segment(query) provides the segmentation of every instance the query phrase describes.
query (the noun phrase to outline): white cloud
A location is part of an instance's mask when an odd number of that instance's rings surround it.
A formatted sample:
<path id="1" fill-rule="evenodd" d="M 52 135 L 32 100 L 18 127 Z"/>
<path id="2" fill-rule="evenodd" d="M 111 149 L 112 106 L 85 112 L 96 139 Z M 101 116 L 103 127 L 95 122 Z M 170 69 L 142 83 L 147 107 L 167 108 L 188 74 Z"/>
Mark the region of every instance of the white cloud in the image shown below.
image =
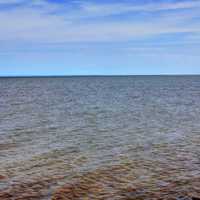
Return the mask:
<path id="1" fill-rule="evenodd" d="M 200 8 L 200 1 L 185 1 L 187 2 L 161 3 L 153 3 L 138 5 L 139 4 L 121 3 L 97 3 L 81 2 L 80 5 L 83 11 L 85 11 L 85 14 L 87 14 L 95 16 L 103 16 L 120 14 L 130 12 L 139 12 L 143 11 L 150 12 L 162 11 L 175 10 L 185 9 Z"/>
<path id="2" fill-rule="evenodd" d="M 37 43 L 82 42 L 96 42 L 119 41 L 128 41 L 140 38 L 146 38 L 160 35 L 161 34 L 188 33 L 198 35 L 200 34 L 200 25 L 196 23 L 185 24 L 185 19 L 200 16 L 199 12 L 195 12 L 192 8 L 200 6 L 200 1 L 190 1 L 182 3 L 177 3 L 140 5 L 114 4 L 104 4 L 78 3 L 69 10 L 65 4 L 58 4 L 52 3 L 42 0 L 36 1 L 29 1 L 29 3 L 11 10 L 0 10 L 0 40 L 5 42 L 12 43 L 16 42 Z M 157 17 L 146 19 L 140 19 L 139 22 L 130 20 L 118 21 L 114 18 L 111 20 L 100 20 L 102 15 L 109 15 L 133 11 L 152 11 L 171 9 L 181 9 L 184 8 L 191 9 L 191 12 L 187 13 L 183 12 L 181 16 L 180 13 L 164 14 Z M 63 10 L 58 14 L 49 14 L 53 11 L 58 11 Z M 9 0 L 6 2 L 20 2 L 20 0 Z M 6 1 L 2 0 L 1 3 Z"/>

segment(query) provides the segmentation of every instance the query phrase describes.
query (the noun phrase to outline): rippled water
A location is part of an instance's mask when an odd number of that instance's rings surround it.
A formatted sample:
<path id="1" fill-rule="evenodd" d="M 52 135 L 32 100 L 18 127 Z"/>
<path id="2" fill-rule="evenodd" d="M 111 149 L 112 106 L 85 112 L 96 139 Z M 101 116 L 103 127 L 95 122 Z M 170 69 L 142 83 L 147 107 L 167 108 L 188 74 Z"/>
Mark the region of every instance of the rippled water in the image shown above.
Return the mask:
<path id="1" fill-rule="evenodd" d="M 131 76 L 127 77 L 77 77 L 55 78 L 0 78 L 0 193 L 0 198 L 5 199 L 51 199 L 56 190 L 70 183 L 88 176 L 88 173 L 100 173 L 102 178 L 116 175 L 130 181 L 124 185 L 129 185 L 146 188 L 151 192 L 155 188 L 161 188 L 176 181 L 188 181 L 184 188 L 190 190 L 196 188 L 194 192 L 198 192 L 199 186 L 192 187 L 193 180 L 200 180 L 200 76 Z M 114 192 L 120 186 L 114 186 L 106 190 L 112 196 L 105 196 L 101 199 L 122 199 L 119 194 Z M 31 197 L 25 196 L 28 190 L 34 193 Z M 88 199 L 100 199 L 100 193 L 95 192 L 97 196 Z M 111 177 L 109 184 L 117 182 Z M 120 167 L 120 172 L 115 171 L 116 166 Z M 86 196 L 92 194 L 91 190 Z M 101 182 L 105 185 L 105 180 Z"/>

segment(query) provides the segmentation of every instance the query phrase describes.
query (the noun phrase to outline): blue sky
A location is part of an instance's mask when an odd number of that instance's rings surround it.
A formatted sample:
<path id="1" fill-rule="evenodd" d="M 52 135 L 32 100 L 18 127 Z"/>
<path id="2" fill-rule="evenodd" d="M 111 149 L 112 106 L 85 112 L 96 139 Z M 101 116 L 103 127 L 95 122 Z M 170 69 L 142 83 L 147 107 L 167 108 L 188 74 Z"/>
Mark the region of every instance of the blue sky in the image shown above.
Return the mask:
<path id="1" fill-rule="evenodd" d="M 200 0 L 93 0 L 0 0 L 0 76 L 19 75 L 103 75 L 147 74 L 200 74 Z"/>

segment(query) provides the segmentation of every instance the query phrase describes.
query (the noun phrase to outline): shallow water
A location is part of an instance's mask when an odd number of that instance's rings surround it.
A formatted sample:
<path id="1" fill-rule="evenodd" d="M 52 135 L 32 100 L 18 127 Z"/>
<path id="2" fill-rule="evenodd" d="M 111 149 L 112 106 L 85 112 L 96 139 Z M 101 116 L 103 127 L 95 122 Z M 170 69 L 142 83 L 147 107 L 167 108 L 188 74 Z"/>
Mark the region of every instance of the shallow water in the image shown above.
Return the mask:
<path id="1" fill-rule="evenodd" d="M 92 177 L 97 176 L 102 182 L 104 190 L 104 198 L 96 192 L 96 197 L 91 197 L 92 191 L 85 195 L 90 199 L 123 199 L 118 192 L 120 185 L 106 186 L 104 178 L 111 177 L 108 182 L 112 185 L 117 177 L 120 183 L 121 177 L 125 182 L 122 187 L 134 187 L 147 190 L 151 192 L 179 181 L 181 192 L 194 192 L 198 193 L 200 188 L 195 184 L 200 177 L 200 76 L 131 76 L 127 77 L 78 77 L 56 78 L 18 78 L 0 79 L 0 199 L 51 199 L 59 188 L 65 187 L 66 183 L 70 184 L 81 180 L 90 175 L 87 173 L 93 173 Z M 119 173 L 114 171 L 117 165 L 120 169 Z M 71 199 L 84 198 L 79 196 Z"/>

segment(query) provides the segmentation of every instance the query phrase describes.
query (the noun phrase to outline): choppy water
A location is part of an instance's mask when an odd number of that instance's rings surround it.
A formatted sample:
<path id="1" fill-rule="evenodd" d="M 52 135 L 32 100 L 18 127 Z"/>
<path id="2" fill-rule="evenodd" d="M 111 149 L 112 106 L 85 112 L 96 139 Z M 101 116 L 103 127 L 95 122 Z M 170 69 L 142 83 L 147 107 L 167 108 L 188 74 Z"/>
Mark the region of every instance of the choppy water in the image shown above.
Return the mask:
<path id="1" fill-rule="evenodd" d="M 22 191 L 30 187 L 30 183 L 42 186 L 33 193 L 41 192 L 40 197 L 24 197 L 24 199 L 50 199 L 57 188 L 73 180 L 75 175 L 80 177 L 87 173 L 107 168 L 112 177 L 112 167 L 121 166 L 126 168 L 120 176 L 130 179 L 129 184 L 142 186 L 147 182 L 162 188 L 169 183 L 179 180 L 188 180 L 188 184 L 192 187 L 191 182 L 200 177 L 200 76 L 131 76 L 129 77 L 79 77 L 57 78 L 0 78 L 0 176 L 0 191 L 9 193 L 13 196 L 2 195 L 2 199 L 16 199 L 22 197 Z M 113 195 L 102 199 L 118 199 L 111 186 L 108 193 L 113 190 Z M 88 199 L 98 199 L 97 195 Z M 166 175 L 162 176 L 161 172 L 165 171 Z M 37 180 L 42 181 L 40 185 Z"/>

